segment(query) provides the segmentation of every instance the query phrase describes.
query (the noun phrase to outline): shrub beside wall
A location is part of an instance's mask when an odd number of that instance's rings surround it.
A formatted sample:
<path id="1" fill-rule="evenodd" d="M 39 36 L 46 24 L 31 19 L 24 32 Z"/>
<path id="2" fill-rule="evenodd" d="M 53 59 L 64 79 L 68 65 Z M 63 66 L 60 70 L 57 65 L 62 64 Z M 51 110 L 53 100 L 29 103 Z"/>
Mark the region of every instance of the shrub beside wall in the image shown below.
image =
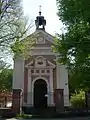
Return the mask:
<path id="1" fill-rule="evenodd" d="M 81 90 L 82 91 L 76 92 L 74 92 L 76 93 L 72 95 L 70 99 L 71 106 L 75 108 L 84 108 L 85 106 L 85 92 Z"/>

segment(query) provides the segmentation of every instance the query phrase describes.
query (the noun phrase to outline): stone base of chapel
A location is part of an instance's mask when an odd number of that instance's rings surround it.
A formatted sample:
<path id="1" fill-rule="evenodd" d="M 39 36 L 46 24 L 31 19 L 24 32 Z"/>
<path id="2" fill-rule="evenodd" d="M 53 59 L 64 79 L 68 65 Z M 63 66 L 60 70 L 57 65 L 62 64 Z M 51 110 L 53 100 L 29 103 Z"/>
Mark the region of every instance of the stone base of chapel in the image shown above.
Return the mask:
<path id="1" fill-rule="evenodd" d="M 31 99 L 28 99 L 25 101 L 27 102 L 23 102 L 24 99 L 22 98 L 25 97 L 21 95 L 21 90 L 17 89 L 15 90 L 14 88 L 13 93 L 13 104 L 12 105 L 14 106 L 12 106 L 14 110 L 18 113 L 20 112 L 20 110 L 21 108 L 23 112 L 27 114 L 34 113 L 38 111 L 39 110 L 47 110 L 51 112 L 58 111 L 60 112 L 61 110 L 61 112 L 64 111 L 64 106 L 65 108 L 64 103 L 64 93 L 63 95 L 64 91 L 63 89 L 55 89 L 52 96 L 54 97 L 50 97 L 50 96 L 48 97 L 52 99 L 47 99 L 46 106 L 41 107 L 43 106 L 35 106 L 34 100 L 33 102 L 31 97 Z M 32 101 L 31 103 L 33 104 L 27 103 L 31 101 Z M 28 98 L 28 96 L 27 94 L 27 98 Z M 29 97 L 30 98 L 30 95 Z"/>

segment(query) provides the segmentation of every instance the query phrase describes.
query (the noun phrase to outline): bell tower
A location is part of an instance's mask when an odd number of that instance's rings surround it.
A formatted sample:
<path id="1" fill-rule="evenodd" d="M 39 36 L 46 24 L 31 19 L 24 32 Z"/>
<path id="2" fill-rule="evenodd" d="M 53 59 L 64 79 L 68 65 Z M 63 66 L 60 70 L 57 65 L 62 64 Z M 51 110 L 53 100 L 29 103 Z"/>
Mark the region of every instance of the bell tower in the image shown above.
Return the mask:
<path id="1" fill-rule="evenodd" d="M 39 12 L 39 16 L 37 16 L 35 21 L 36 29 L 37 30 L 45 30 L 46 20 L 45 21 L 44 16 L 41 15 L 41 7 L 40 5 Z"/>

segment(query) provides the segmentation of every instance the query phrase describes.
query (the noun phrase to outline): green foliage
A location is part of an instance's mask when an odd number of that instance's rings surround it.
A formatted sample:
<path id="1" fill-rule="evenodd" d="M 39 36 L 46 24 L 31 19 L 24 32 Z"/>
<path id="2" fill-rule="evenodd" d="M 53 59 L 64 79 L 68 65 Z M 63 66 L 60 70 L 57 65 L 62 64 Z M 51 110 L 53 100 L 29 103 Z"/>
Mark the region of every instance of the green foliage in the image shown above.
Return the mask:
<path id="1" fill-rule="evenodd" d="M 0 75 L 0 92 L 11 91 L 12 89 L 12 82 L 13 70 L 11 69 L 5 68 L 1 70 Z"/>
<path id="2" fill-rule="evenodd" d="M 22 44 L 20 41 L 24 38 L 25 38 L 26 35 L 29 28 L 29 26 L 27 26 L 27 22 L 25 16 L 24 17 L 22 7 L 21 0 L 0 0 L 0 54 L 1 52 L 0 57 L 2 57 L 7 56 L 13 52 L 15 52 L 16 55 L 16 50 L 18 54 L 19 51 L 23 51 L 28 47 L 25 47 L 26 45 L 27 44 L 23 45 Z"/>
<path id="3" fill-rule="evenodd" d="M 33 116 L 31 115 L 23 114 L 22 112 L 22 114 L 18 114 L 16 117 L 16 118 L 20 118 L 29 119 Z"/>
<path id="4" fill-rule="evenodd" d="M 60 53 L 61 59 L 60 57 L 60 62 L 71 62 L 73 65 L 73 63 L 78 66 L 83 65 L 83 66 L 87 65 L 90 65 L 89 63 L 90 49 L 90 37 L 89 32 L 90 28 L 88 24 L 87 24 L 79 23 L 81 24 L 77 24 L 71 25 L 72 26 L 68 27 L 68 30 L 66 34 L 61 36 L 58 36 L 59 39 L 55 40 L 55 45 L 56 45 L 54 49 L 56 51 Z M 84 65 L 83 64 L 84 62 Z"/>
<path id="5" fill-rule="evenodd" d="M 9 50 L 6 48 L 10 47 L 10 45 L 14 42 L 17 37 L 20 38 L 21 38 L 21 37 L 25 31 L 25 29 L 23 32 L 23 28 L 25 28 L 24 25 L 25 27 L 24 23 L 24 19 L 21 5 L 21 0 L 14 0 L 16 1 L 12 0 L 1 0 L 0 3 L 1 12 L 0 13 L 0 49 L 5 50 L 5 49 Z"/>
<path id="6" fill-rule="evenodd" d="M 80 90 L 81 89 L 85 90 L 89 90 L 90 84 L 90 73 L 89 75 L 90 68 L 82 67 L 78 67 L 76 68 L 72 68 L 74 69 L 70 70 L 69 75 L 69 81 L 70 91 L 71 93 L 75 91 L 76 90 Z"/>
<path id="7" fill-rule="evenodd" d="M 57 0 L 58 14 L 59 17 L 62 21 L 64 25 L 65 24 L 66 29 L 66 33 L 61 34 L 63 35 L 57 35 L 58 39 L 56 40 L 55 41 L 56 46 L 54 47 L 54 51 L 58 52 L 59 54 L 59 59 L 58 61 L 63 64 L 67 64 L 69 71 L 69 82 L 71 91 L 75 91 L 75 89 L 89 89 L 90 83 L 90 73 L 89 75 L 90 67 L 90 11 L 90 1 L 88 0 L 87 1 L 83 0 Z"/>
<path id="8" fill-rule="evenodd" d="M 35 43 L 35 38 L 37 37 L 32 35 L 31 37 L 29 36 L 22 40 L 18 39 L 17 39 L 13 45 L 12 44 L 11 48 L 14 54 L 14 58 L 17 57 L 21 57 L 26 58 L 30 57 L 31 53 L 30 55 L 30 52 L 33 47 Z"/>
<path id="9" fill-rule="evenodd" d="M 85 92 L 81 90 L 82 91 L 77 92 L 71 96 L 70 101 L 72 107 L 77 108 L 81 108 L 85 107 Z"/>
<path id="10" fill-rule="evenodd" d="M 0 60 L 0 72 L 7 66 L 6 63 L 2 60 Z"/>
<path id="11" fill-rule="evenodd" d="M 11 91 L 12 83 L 12 70 L 10 70 L 7 68 L 7 64 L 5 63 L 6 61 L 4 59 L 4 55 L 6 59 L 6 55 L 7 56 L 13 52 L 14 53 L 13 56 L 15 53 L 15 57 L 20 55 L 26 57 L 28 53 L 28 50 L 30 55 L 30 48 L 31 50 L 33 43 L 34 45 L 34 39 L 29 38 L 28 40 L 28 36 L 26 39 L 27 40 L 21 40 L 24 39 L 27 35 L 27 30 L 28 32 L 29 27 L 25 27 L 27 26 L 27 22 L 23 14 L 22 6 L 21 1 L 22 0 L 0 0 L 0 91 Z"/>
<path id="12" fill-rule="evenodd" d="M 68 25 L 81 22 L 81 21 L 85 21 L 90 22 L 90 11 L 89 13 L 90 9 L 90 0 L 85 0 L 87 1 L 83 0 L 55 0 L 57 1 L 58 11 L 58 15 L 60 19 L 61 21 L 62 19 L 62 23 L 63 22 L 67 25 Z"/>

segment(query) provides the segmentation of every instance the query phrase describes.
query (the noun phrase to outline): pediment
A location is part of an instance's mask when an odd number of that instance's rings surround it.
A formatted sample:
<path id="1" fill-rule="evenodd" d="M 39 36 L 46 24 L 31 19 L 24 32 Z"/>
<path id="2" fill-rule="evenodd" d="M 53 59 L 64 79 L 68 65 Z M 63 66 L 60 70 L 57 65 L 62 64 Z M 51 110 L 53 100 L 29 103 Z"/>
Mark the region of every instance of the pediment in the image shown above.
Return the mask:
<path id="1" fill-rule="evenodd" d="M 40 67 L 38 68 L 46 67 L 50 67 L 55 68 L 55 64 L 52 63 L 52 62 L 41 56 L 39 56 L 37 57 L 25 66 L 25 67 L 29 68 L 27 67 L 38 67 L 36 68 Z"/>
<path id="2" fill-rule="evenodd" d="M 47 41 L 52 44 L 54 44 L 54 36 L 51 35 L 45 31 L 41 30 L 37 30 L 32 34 L 35 34 L 37 37 L 36 38 L 39 42 L 40 40 L 39 44 L 40 42 L 42 43 L 40 44 L 45 43 L 45 41 Z M 38 42 L 35 43 L 37 44 Z"/>

